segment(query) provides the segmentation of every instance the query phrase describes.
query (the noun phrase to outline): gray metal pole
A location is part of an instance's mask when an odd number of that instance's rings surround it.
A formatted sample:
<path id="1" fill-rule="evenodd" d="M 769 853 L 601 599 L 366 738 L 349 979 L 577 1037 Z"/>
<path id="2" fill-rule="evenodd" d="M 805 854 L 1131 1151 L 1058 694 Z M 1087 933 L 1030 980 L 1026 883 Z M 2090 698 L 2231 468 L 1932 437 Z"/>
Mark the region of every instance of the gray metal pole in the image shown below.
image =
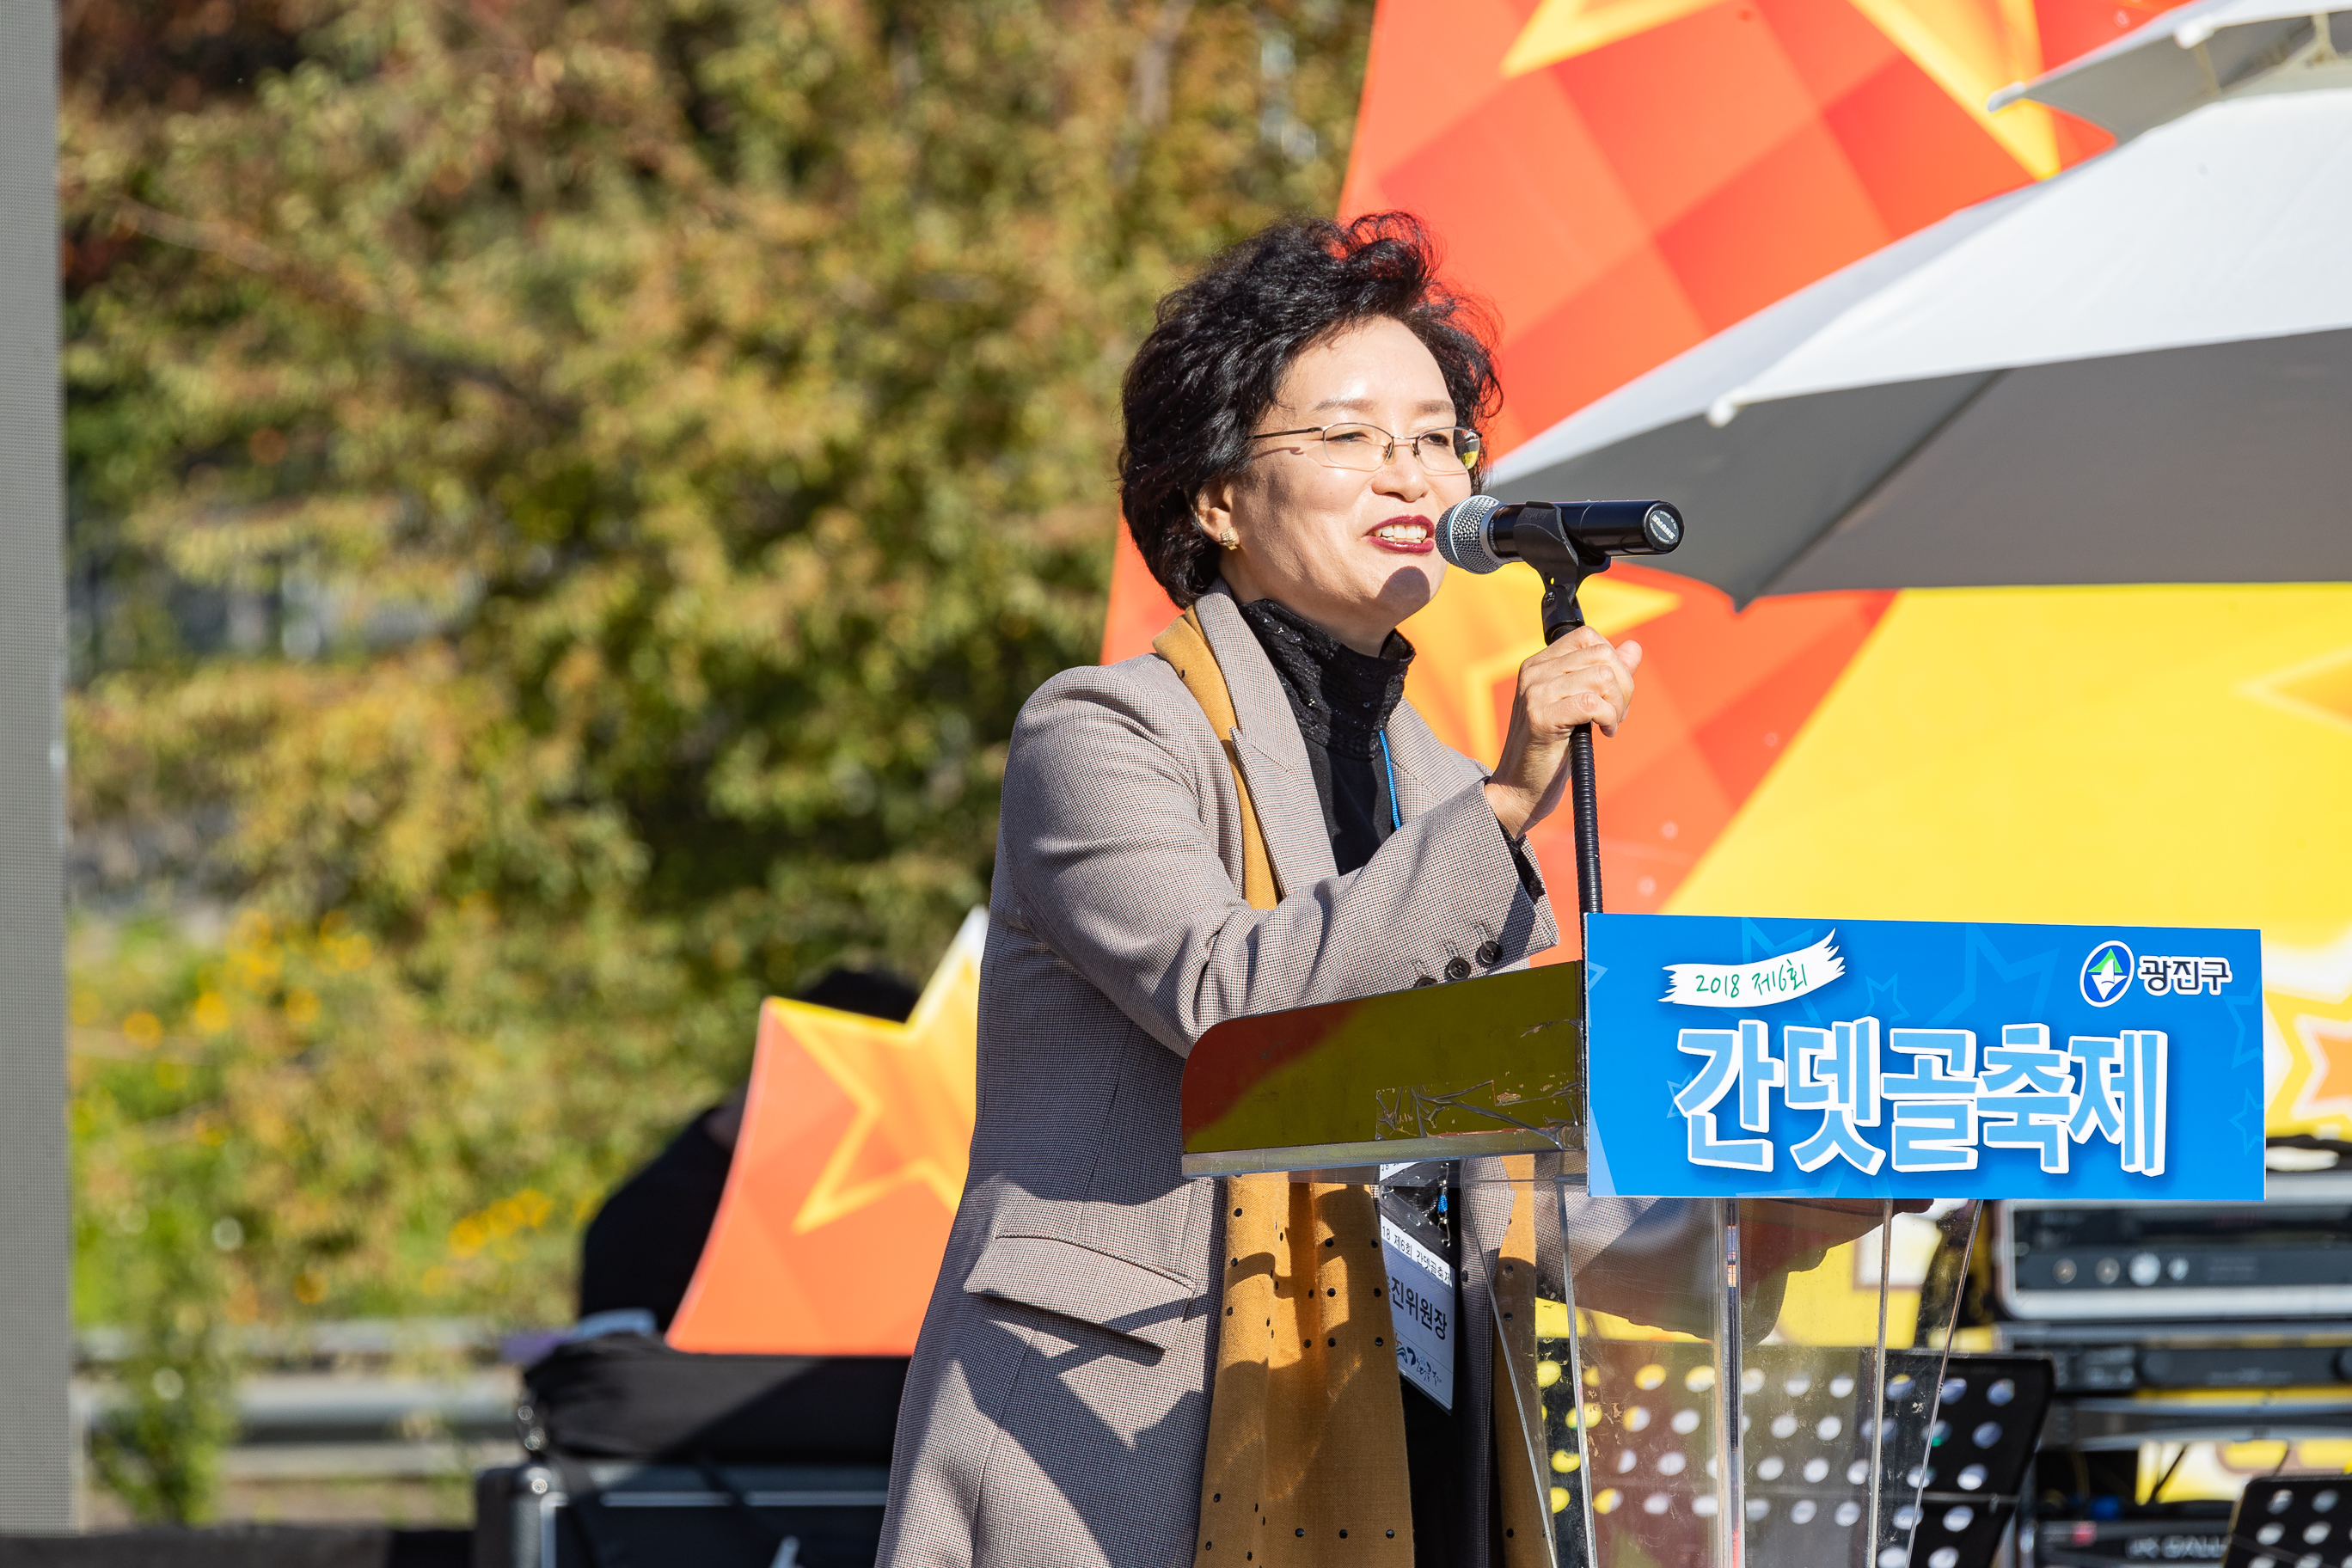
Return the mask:
<path id="1" fill-rule="evenodd" d="M 69 1205 L 65 1119 L 62 874 L 64 752 L 59 714 L 62 614 L 60 394 L 58 360 L 58 285 L 55 174 L 58 38 L 54 0 L 0 0 L 0 1531 L 64 1531 L 75 1526 L 68 1396 Z"/>

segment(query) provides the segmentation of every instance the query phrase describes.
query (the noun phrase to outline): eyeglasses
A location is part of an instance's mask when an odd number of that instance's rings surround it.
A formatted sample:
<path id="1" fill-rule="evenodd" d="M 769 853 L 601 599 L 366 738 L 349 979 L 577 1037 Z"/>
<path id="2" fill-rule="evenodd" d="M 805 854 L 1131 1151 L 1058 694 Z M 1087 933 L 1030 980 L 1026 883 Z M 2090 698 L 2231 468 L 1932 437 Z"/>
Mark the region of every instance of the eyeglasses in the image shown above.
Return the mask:
<path id="1" fill-rule="evenodd" d="M 1483 444 L 1479 432 L 1465 427 L 1433 429 L 1411 437 L 1397 437 L 1378 426 L 1360 423 L 1343 423 L 1324 426 L 1262 433 L 1252 440 L 1308 435 L 1318 437 L 1317 459 L 1329 468 L 1368 472 L 1376 471 L 1393 460 L 1398 447 L 1409 447 L 1426 475 L 1447 476 L 1465 473 L 1481 458 Z"/>

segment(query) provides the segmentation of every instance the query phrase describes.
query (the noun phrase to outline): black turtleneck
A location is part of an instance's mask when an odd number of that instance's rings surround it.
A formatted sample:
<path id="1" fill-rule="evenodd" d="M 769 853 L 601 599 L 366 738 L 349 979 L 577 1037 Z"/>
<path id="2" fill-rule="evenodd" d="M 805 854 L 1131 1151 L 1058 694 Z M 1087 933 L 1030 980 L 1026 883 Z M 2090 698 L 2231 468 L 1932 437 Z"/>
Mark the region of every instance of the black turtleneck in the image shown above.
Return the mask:
<path id="1" fill-rule="evenodd" d="M 1344 875 L 1363 867 L 1394 830 L 1392 784 L 1382 732 L 1401 700 L 1413 648 L 1400 634 L 1391 631 L 1380 656 L 1360 654 L 1278 602 L 1263 598 L 1241 605 L 1241 614 L 1270 656 L 1306 744 L 1338 871 Z"/>
<path id="2" fill-rule="evenodd" d="M 1401 634 L 1391 631 L 1380 656 L 1360 654 L 1297 613 L 1269 598 L 1240 605 L 1241 614 L 1270 657 L 1306 744 L 1337 868 L 1343 875 L 1365 866 L 1394 830 L 1392 778 L 1382 733 L 1400 702 L 1413 648 Z M 1522 885 L 1531 900 L 1545 893 L 1540 874 L 1523 843 L 1504 835 Z"/>

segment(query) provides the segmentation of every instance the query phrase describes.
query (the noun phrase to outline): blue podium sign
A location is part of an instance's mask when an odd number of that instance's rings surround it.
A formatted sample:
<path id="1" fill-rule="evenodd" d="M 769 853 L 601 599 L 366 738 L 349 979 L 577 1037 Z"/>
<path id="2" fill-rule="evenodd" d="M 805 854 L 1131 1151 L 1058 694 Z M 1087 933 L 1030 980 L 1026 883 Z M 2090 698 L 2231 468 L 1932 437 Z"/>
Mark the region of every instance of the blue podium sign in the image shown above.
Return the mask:
<path id="1" fill-rule="evenodd" d="M 2251 930 L 2033 925 L 1602 914 L 1586 917 L 1590 1177 L 1593 1194 L 1673 1197 L 1753 1196 L 2257 1200 L 2263 1196 L 2263 1098 L 2259 932 Z"/>

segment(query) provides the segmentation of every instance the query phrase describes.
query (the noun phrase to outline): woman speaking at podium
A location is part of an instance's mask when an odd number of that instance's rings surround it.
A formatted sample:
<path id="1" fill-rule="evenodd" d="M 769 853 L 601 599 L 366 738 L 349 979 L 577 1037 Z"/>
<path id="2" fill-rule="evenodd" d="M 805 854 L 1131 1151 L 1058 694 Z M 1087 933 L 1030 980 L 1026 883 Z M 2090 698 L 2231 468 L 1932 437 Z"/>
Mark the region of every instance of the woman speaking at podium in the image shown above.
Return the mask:
<path id="1" fill-rule="evenodd" d="M 1580 628 L 1522 665 L 1502 753 L 1489 769 L 1444 746 L 1402 696 L 1413 649 L 1396 628 L 1441 589 L 1435 521 L 1479 482 L 1481 423 L 1500 403 L 1486 316 L 1439 280 L 1432 242 L 1410 217 L 1274 226 L 1166 298 L 1124 382 L 1123 512 L 1144 560 L 1183 614 L 1147 657 L 1056 675 L 1025 704 L 1010 743 L 980 1002 L 977 1107 L 969 1179 L 906 1387 L 880 1560 L 888 1568 L 978 1564 L 1485 1563 L 1491 1539 L 1484 1357 L 1469 1354 L 1451 1414 L 1406 1393 L 1402 1415 L 1325 1421 L 1348 1378 L 1385 1376 L 1372 1410 L 1396 1410 L 1393 1348 L 1339 1367 L 1319 1341 L 1289 1353 L 1232 1317 L 1225 1291 L 1245 1226 L 1231 1184 L 1181 1177 L 1179 1079 L 1192 1042 L 1220 1020 L 1489 973 L 1555 944 L 1559 931 L 1523 836 L 1559 803 L 1570 730 L 1586 721 L 1612 734 L 1631 702 L 1640 650 Z M 1384 1500 L 1388 1520 L 1315 1542 L 1238 1507 L 1261 1478 L 1297 1468 L 1277 1430 Z M 1456 1321 L 1483 1324 L 1483 1304 L 1463 1301 Z"/>

